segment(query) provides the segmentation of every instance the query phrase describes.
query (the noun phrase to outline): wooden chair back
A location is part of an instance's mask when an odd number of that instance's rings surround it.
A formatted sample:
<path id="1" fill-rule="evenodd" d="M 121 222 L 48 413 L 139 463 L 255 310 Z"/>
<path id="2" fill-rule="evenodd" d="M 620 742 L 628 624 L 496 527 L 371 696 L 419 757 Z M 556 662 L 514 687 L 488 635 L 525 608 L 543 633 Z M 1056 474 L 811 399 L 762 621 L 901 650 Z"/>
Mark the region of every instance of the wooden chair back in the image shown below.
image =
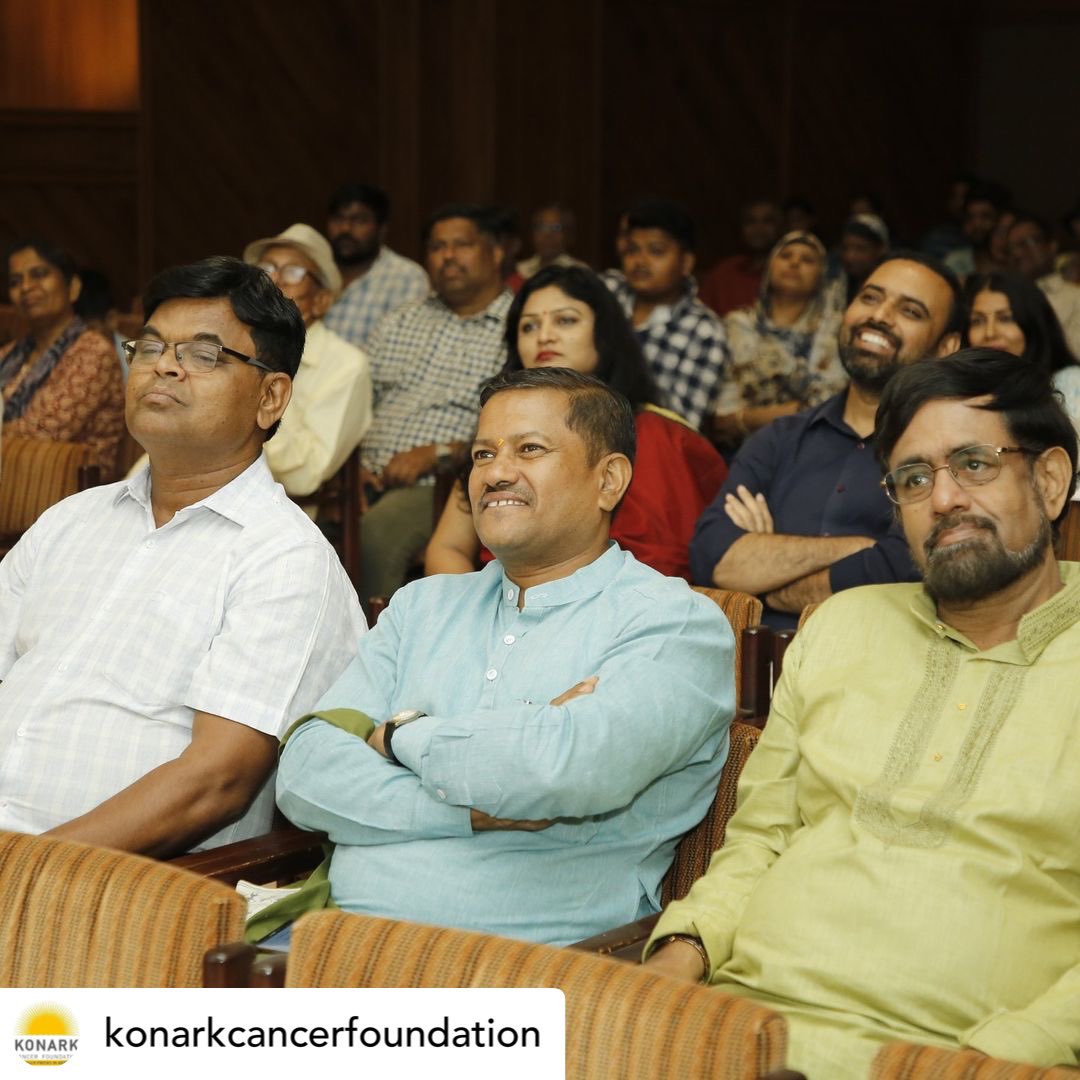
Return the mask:
<path id="1" fill-rule="evenodd" d="M 566 1075 L 569 1080 L 653 1080 L 660 1077 L 747 1079 L 783 1067 L 786 1053 L 786 1023 L 780 1015 L 764 1007 L 709 988 L 680 982 L 594 955 L 471 932 L 371 918 L 323 910 L 306 916 L 296 924 L 285 974 L 286 987 L 557 987 L 566 998 Z"/>
<path id="2" fill-rule="evenodd" d="M 737 788 L 742 769 L 760 737 L 760 728 L 736 721 L 732 723 L 729 738 L 729 753 L 721 774 L 717 792 L 707 814 L 700 823 L 683 836 L 677 847 L 674 860 L 663 880 L 661 899 L 664 906 L 672 901 L 684 898 L 693 884 L 706 870 L 714 852 L 723 846 L 727 824 L 736 808 Z"/>
<path id="3" fill-rule="evenodd" d="M 0 987 L 201 987 L 203 955 L 212 947 L 241 937 L 247 905 L 237 893 L 218 883 L 141 856 L 40 836 L 0 831 Z"/>
<path id="4" fill-rule="evenodd" d="M 37 519 L 44 510 L 68 496 L 100 482 L 100 469 L 94 449 L 87 444 L 5 437 L 2 443 L 2 471 L 0 475 L 0 553 L 6 552 Z"/>
<path id="5" fill-rule="evenodd" d="M 731 626 L 735 637 L 735 672 L 736 702 L 740 701 L 746 675 L 743 660 L 745 630 L 760 623 L 763 610 L 763 603 L 753 595 L 733 590 L 726 590 L 708 587 L 695 586 L 694 591 L 710 598 L 721 607 Z"/>

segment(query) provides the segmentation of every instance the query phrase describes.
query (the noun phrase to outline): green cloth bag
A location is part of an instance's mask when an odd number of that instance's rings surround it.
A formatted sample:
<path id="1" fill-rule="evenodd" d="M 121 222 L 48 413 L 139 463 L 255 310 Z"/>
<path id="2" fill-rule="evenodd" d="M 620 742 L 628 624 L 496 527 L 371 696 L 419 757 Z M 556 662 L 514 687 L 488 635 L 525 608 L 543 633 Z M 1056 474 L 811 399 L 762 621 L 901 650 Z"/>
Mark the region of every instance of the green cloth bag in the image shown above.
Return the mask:
<path id="1" fill-rule="evenodd" d="M 329 869 L 334 845 L 326 842 L 323 846 L 325 858 L 302 884 L 249 918 L 245 925 L 244 940 L 256 944 L 306 912 L 335 906 L 330 896 Z M 292 724 L 281 739 L 278 755 L 289 740 L 301 726 L 312 720 L 321 720 L 366 741 L 377 725 L 371 718 L 358 710 L 334 709 L 305 715 Z"/>

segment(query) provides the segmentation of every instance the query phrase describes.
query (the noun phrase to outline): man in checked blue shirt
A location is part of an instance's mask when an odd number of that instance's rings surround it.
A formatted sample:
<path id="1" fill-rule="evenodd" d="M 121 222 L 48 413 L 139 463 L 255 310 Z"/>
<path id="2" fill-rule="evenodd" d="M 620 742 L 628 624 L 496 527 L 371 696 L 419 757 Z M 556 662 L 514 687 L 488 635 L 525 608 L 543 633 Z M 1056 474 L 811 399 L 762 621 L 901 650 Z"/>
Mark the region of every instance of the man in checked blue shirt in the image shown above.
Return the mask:
<path id="1" fill-rule="evenodd" d="M 367 741 L 320 718 L 301 724 L 285 746 L 280 763 L 277 801 L 289 818 L 303 827 L 325 830 L 336 845 L 330 869 L 331 899 L 346 910 L 565 945 L 659 909 L 659 887 L 679 837 L 706 814 L 724 763 L 734 702 L 732 632 L 718 607 L 677 579 L 661 576 L 607 539 L 610 520 L 630 481 L 634 451 L 634 421 L 627 401 L 594 379 L 562 368 L 500 374 L 484 390 L 468 491 L 478 534 L 498 558 L 477 574 L 431 576 L 400 589 L 344 674 L 319 702 L 319 710 L 358 709 L 377 723 Z"/>
<path id="2" fill-rule="evenodd" d="M 619 300 L 640 341 L 655 380 L 667 399 L 659 403 L 679 413 L 690 424 L 698 429 L 712 411 L 730 357 L 722 321 L 698 299 L 694 276 L 696 227 L 686 208 L 670 200 L 650 199 L 632 206 L 626 213 L 627 231 L 621 271 L 607 270 L 603 279 Z"/>

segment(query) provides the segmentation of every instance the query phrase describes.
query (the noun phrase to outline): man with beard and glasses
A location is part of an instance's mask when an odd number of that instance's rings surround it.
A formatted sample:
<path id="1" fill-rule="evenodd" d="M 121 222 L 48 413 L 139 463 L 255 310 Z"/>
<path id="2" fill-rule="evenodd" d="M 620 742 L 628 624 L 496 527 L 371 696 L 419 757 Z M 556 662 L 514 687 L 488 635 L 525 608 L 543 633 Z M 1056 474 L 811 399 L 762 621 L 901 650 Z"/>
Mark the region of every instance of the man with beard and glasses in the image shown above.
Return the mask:
<path id="1" fill-rule="evenodd" d="M 426 297 L 430 288 L 427 274 L 418 264 L 392 251 L 386 244 L 390 207 L 388 196 L 379 188 L 363 183 L 348 183 L 336 190 L 329 201 L 327 231 L 344 288 L 322 320 L 327 328 L 357 347 L 365 348 L 378 322 L 384 315 L 406 303 Z"/>
<path id="2" fill-rule="evenodd" d="M 1041 1067 L 1080 1061 L 1080 790 L 1074 778 L 1080 747 L 1080 709 L 1070 692 L 1080 653 L 1080 566 L 1055 560 L 1051 539 L 1076 483 L 1077 437 L 1045 374 L 996 350 L 971 349 L 950 358 L 912 364 L 891 381 L 880 402 L 875 448 L 889 494 L 926 582 L 856 589 L 829 601 L 809 620 L 788 651 L 762 739 L 743 772 L 739 809 L 706 876 L 660 918 L 649 964 L 678 978 L 701 980 L 780 1010 L 790 1023 L 789 1065 L 814 1078 L 862 1078 L 881 1044 L 897 1040 L 960 1048 Z"/>
<path id="3" fill-rule="evenodd" d="M 851 380 L 848 388 L 814 409 L 775 421 L 743 443 L 720 494 L 699 520 L 690 552 L 694 582 L 758 594 L 766 604 L 764 622 L 777 628 L 794 627 L 803 607 L 852 586 L 916 580 L 918 575 L 888 501 L 879 486 L 872 437 L 879 398 L 890 377 L 905 365 L 928 356 L 944 357 L 958 348 L 966 314 L 958 281 L 940 262 L 919 253 L 897 251 L 877 266 L 847 309 L 840 328 L 840 358 Z"/>

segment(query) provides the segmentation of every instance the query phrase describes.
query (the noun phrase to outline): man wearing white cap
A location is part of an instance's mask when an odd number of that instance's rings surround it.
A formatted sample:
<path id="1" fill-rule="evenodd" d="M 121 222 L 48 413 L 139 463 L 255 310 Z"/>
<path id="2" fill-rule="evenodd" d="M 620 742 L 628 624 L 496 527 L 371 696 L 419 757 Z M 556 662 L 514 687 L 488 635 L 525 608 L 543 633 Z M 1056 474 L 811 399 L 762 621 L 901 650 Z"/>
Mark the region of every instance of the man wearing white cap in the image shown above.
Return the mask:
<path id="1" fill-rule="evenodd" d="M 306 344 L 300 366 L 293 383 L 293 396 L 276 435 L 264 447 L 272 473 L 291 496 L 309 495 L 339 469 L 369 428 L 372 412 L 372 392 L 369 360 L 365 353 L 324 326 L 322 318 L 341 290 L 341 278 L 328 241 L 314 228 L 305 224 L 294 224 L 277 236 L 254 241 L 245 248 L 243 260 L 264 270 L 299 310 L 306 327 Z"/>

